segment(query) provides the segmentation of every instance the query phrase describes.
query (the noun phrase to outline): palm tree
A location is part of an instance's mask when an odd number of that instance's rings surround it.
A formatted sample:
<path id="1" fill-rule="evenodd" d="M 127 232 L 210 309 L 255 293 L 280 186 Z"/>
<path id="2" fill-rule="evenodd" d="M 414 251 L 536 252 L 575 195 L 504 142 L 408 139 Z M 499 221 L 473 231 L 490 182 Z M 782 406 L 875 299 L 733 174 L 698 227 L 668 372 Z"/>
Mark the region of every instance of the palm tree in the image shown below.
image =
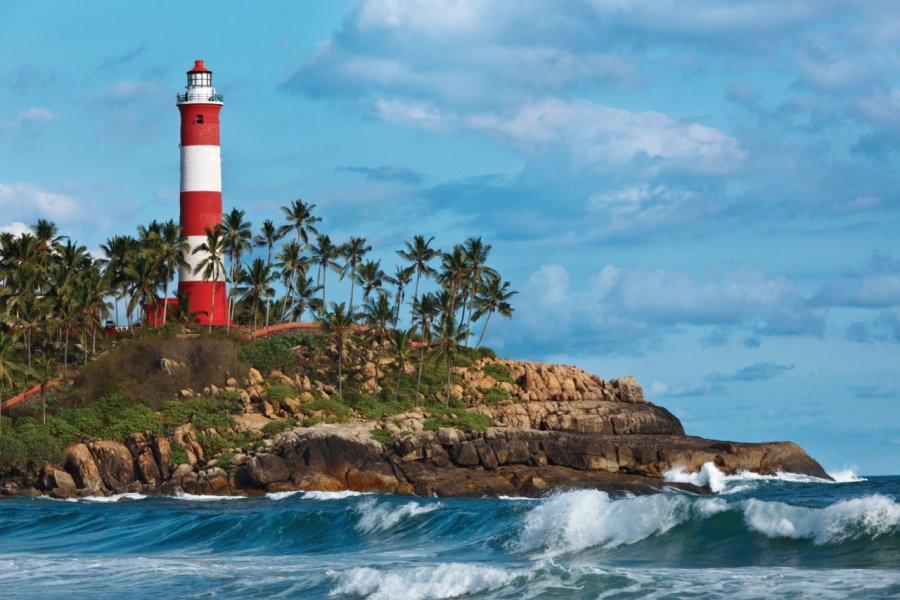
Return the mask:
<path id="1" fill-rule="evenodd" d="M 440 254 L 436 249 L 431 248 L 430 244 L 435 238 L 432 236 L 426 240 L 423 235 L 415 235 L 412 242 L 405 242 L 406 250 L 398 250 L 397 254 L 411 263 L 415 269 L 416 275 L 413 302 L 417 301 L 419 297 L 419 286 L 421 277 L 431 278 L 437 273 L 429 264 L 432 260 Z"/>
<path id="2" fill-rule="evenodd" d="M 244 221 L 245 211 L 234 208 L 224 216 L 222 225 L 225 250 L 229 257 L 229 270 L 231 282 L 237 281 L 237 272 L 240 268 L 242 253 L 251 251 L 252 225 L 249 221 Z M 229 314 L 233 313 L 235 297 L 233 293 L 229 298 Z M 227 329 L 230 329 L 230 318 L 227 324 Z"/>
<path id="3" fill-rule="evenodd" d="M 399 319 L 400 306 L 404 298 L 404 290 L 411 280 L 415 267 L 411 266 L 404 268 L 396 265 L 394 276 L 386 276 L 385 280 L 396 286 L 395 305 L 393 322 L 395 327 Z"/>
<path id="4" fill-rule="evenodd" d="M 262 258 L 256 258 L 249 268 L 240 272 L 240 281 L 247 286 L 236 288 L 238 292 L 242 294 L 242 300 L 248 302 L 252 308 L 253 312 L 253 330 L 255 335 L 257 328 L 257 322 L 258 308 L 261 303 L 268 300 L 275 291 L 268 286 L 270 281 L 269 268 Z"/>
<path id="5" fill-rule="evenodd" d="M 96 337 L 97 329 L 102 327 L 103 319 L 109 315 L 111 308 L 109 303 L 105 299 L 110 289 L 107 279 L 101 274 L 99 269 L 96 265 L 92 265 L 83 271 L 78 283 L 78 304 L 82 310 L 83 332 L 86 336 L 88 326 L 92 333 L 92 353 L 96 355 Z M 88 353 L 85 351 L 85 358 Z M 87 348 L 86 342 L 84 348 Z"/>
<path id="6" fill-rule="evenodd" d="M 436 336 L 433 346 L 436 357 L 442 357 L 446 362 L 446 404 L 449 406 L 451 398 L 451 382 L 452 362 L 465 338 L 465 329 L 457 323 L 454 313 L 450 312 L 443 314 L 438 324 L 438 328 L 435 332 Z"/>
<path id="7" fill-rule="evenodd" d="M 11 312 L 11 322 L 16 328 L 16 333 L 22 336 L 24 340 L 27 358 L 27 367 L 32 368 L 32 349 L 36 335 L 41 332 L 46 324 L 49 310 L 49 303 L 46 298 L 38 297 L 31 290 L 12 298 L 9 308 Z"/>
<path id="8" fill-rule="evenodd" d="M 418 368 L 415 398 L 416 404 L 418 407 L 418 399 L 421 386 L 422 371 L 425 358 L 425 350 L 430 344 L 432 340 L 432 326 L 440 311 L 440 305 L 436 296 L 430 293 L 423 295 L 418 301 L 414 300 L 413 311 L 413 325 L 418 326 L 422 340 Z"/>
<path id="9" fill-rule="evenodd" d="M 12 386 L 14 382 L 13 373 L 21 371 L 21 366 L 13 358 L 15 347 L 13 339 L 7 333 L 0 333 L 0 386 L 7 385 Z M 2 408 L 3 400 L 0 396 L 0 434 L 2 434 Z"/>
<path id="10" fill-rule="evenodd" d="M 171 219 L 161 225 L 158 231 L 153 233 L 153 248 L 152 252 L 155 260 L 159 266 L 160 277 L 163 281 L 163 313 L 162 324 L 165 325 L 167 321 L 169 284 L 174 277 L 177 269 L 188 265 L 186 255 L 190 248 L 190 244 L 186 236 L 182 232 L 182 228 Z"/>
<path id="11" fill-rule="evenodd" d="M 287 307 L 291 300 L 295 281 L 299 272 L 301 278 L 305 279 L 308 266 L 308 259 L 302 255 L 302 251 L 300 246 L 296 241 L 291 241 L 284 244 L 280 253 L 276 254 L 277 261 L 275 265 L 280 271 L 283 285 L 285 286 L 285 294 L 281 312 L 281 320 L 285 321 L 287 314 Z"/>
<path id="12" fill-rule="evenodd" d="M 124 276 L 124 271 L 128 255 L 133 248 L 134 239 L 127 236 L 115 235 L 99 246 L 106 257 L 99 262 L 104 266 L 107 279 L 114 290 L 115 314 L 116 325 L 119 325 L 119 300 L 125 297 L 126 278 Z"/>
<path id="13" fill-rule="evenodd" d="M 491 315 L 495 312 L 503 317 L 511 318 L 513 310 L 508 301 L 518 292 L 509 289 L 510 285 L 508 281 L 502 282 L 500 277 L 491 275 L 475 297 L 473 314 L 471 320 L 476 321 L 486 314 L 486 317 L 481 334 L 475 347 L 476 349 L 481 346 Z"/>
<path id="14" fill-rule="evenodd" d="M 224 247 L 221 226 L 217 224 L 214 226 L 206 229 L 206 240 L 192 251 L 192 254 L 201 254 L 201 259 L 194 270 L 195 275 L 201 273 L 204 281 L 213 281 L 213 291 L 208 319 L 209 331 L 211 333 L 215 312 L 215 289 L 220 282 L 220 278 L 224 273 Z M 226 308 L 226 321 L 231 320 Z"/>
<path id="15" fill-rule="evenodd" d="M 157 292 L 158 272 L 152 260 L 146 253 L 138 256 L 125 267 L 124 274 L 128 281 L 131 292 L 131 297 L 127 306 L 127 312 L 131 315 L 136 307 L 141 307 L 141 321 L 146 328 L 148 311 L 157 305 L 158 299 Z"/>
<path id="16" fill-rule="evenodd" d="M 263 223 L 260 229 L 260 234 L 253 238 L 254 245 L 258 247 L 267 247 L 266 273 L 271 278 L 271 270 L 274 244 L 284 236 L 286 232 L 284 229 L 279 230 L 274 224 L 272 220 L 267 219 Z M 269 325 L 270 301 L 268 301 L 266 307 L 266 328 Z M 271 280 L 266 282 L 266 288 L 271 288 Z"/>
<path id="17" fill-rule="evenodd" d="M 351 287 L 349 306 L 350 311 L 352 312 L 355 286 L 357 278 L 357 267 L 361 262 L 366 253 L 372 250 L 371 246 L 366 244 L 366 239 L 358 237 L 350 237 L 349 241 L 341 247 L 341 253 L 346 262 L 341 271 L 341 280 L 349 272 Z"/>
<path id="18" fill-rule="evenodd" d="M 471 304 L 480 290 L 485 276 L 499 276 L 495 270 L 485 265 L 492 246 L 488 244 L 484 244 L 481 237 L 470 237 L 464 243 L 464 250 L 469 270 L 469 285 L 466 290 L 466 303 L 463 311 L 466 327 L 466 342 L 469 338 L 471 323 Z"/>
<path id="19" fill-rule="evenodd" d="M 34 373 L 37 378 L 40 385 L 40 394 L 42 406 L 42 423 L 46 426 L 46 390 L 48 383 L 55 377 L 55 360 L 49 355 L 39 356 L 35 361 Z"/>
<path id="20" fill-rule="evenodd" d="M 322 291 L 322 299 L 323 311 L 326 304 L 326 282 L 327 270 L 330 269 L 340 272 L 340 269 L 335 261 L 339 256 L 339 248 L 332 243 L 328 235 L 318 234 L 316 244 L 312 249 L 312 258 L 314 263 L 318 265 L 319 270 L 317 283 L 321 285 Z M 353 313 L 348 310 L 348 315 Z"/>
<path id="21" fill-rule="evenodd" d="M 371 293 L 380 289 L 384 282 L 385 274 L 380 267 L 380 260 L 373 261 L 368 259 L 358 267 L 357 276 L 364 292 L 364 300 L 363 305 L 367 304 Z"/>
<path id="22" fill-rule="evenodd" d="M 308 204 L 299 198 L 292 202 L 289 207 L 280 207 L 289 223 L 281 228 L 285 233 L 294 230 L 297 236 L 296 242 L 302 247 L 309 244 L 309 234 L 318 234 L 315 223 L 320 222 L 321 218 L 312 216 L 312 210 L 317 206 L 314 204 Z"/>
<path id="23" fill-rule="evenodd" d="M 409 358 L 413 351 L 410 341 L 411 339 L 412 329 L 406 330 L 397 329 L 391 332 L 390 339 L 390 354 L 396 363 L 397 372 L 393 395 L 393 402 L 396 406 L 401 378 L 406 368 Z"/>
<path id="24" fill-rule="evenodd" d="M 338 379 L 337 377 L 339 398 L 343 400 L 342 391 L 342 367 L 344 347 L 344 339 L 353 331 L 354 319 L 354 315 L 347 310 L 345 303 L 332 303 L 331 311 L 324 314 L 320 322 L 322 329 L 332 340 L 336 346 L 338 358 Z"/>
<path id="25" fill-rule="evenodd" d="M 463 287 L 469 272 L 469 266 L 464 251 L 463 247 L 457 244 L 451 252 L 442 254 L 442 265 L 443 269 L 439 276 L 439 280 L 441 284 L 448 293 L 449 297 L 449 301 L 446 306 L 449 313 L 454 313 L 457 307 L 456 302 L 459 294 Z"/>
<path id="26" fill-rule="evenodd" d="M 369 329 L 368 333 L 372 336 L 375 348 L 375 358 L 374 362 L 375 372 L 375 379 L 373 389 L 373 399 L 375 398 L 378 388 L 379 370 L 381 353 L 383 346 L 383 340 L 393 319 L 393 313 L 387 293 L 379 292 L 377 297 L 369 301 L 366 305 L 364 313 L 364 317 L 366 325 Z"/>
<path id="27" fill-rule="evenodd" d="M 296 301 L 292 303 L 290 317 L 292 321 L 302 321 L 303 313 L 307 310 L 309 310 L 314 320 L 322 311 L 321 300 L 315 297 L 321 286 L 316 285 L 311 277 L 307 277 L 304 270 L 295 283 L 297 297 Z"/>

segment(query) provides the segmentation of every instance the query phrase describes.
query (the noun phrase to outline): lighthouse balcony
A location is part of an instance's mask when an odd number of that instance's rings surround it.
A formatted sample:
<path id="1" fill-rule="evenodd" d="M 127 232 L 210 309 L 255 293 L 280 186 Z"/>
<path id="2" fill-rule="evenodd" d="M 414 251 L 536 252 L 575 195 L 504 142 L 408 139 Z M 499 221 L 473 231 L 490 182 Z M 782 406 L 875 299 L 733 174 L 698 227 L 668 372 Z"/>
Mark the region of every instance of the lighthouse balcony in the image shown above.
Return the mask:
<path id="1" fill-rule="evenodd" d="M 185 103 L 206 103 L 210 102 L 217 103 L 223 103 L 223 95 L 216 93 L 208 94 L 210 93 L 176 93 L 176 100 L 178 104 Z"/>

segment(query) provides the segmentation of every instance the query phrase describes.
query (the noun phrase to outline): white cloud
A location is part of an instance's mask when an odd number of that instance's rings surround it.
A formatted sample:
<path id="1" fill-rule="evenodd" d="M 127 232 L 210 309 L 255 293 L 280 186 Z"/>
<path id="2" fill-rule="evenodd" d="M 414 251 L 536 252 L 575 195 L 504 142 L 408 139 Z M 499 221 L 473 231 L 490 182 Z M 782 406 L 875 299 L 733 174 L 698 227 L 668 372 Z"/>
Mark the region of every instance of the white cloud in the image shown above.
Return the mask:
<path id="1" fill-rule="evenodd" d="M 48 190 L 36 185 L 25 183 L 14 183 L 8 184 L 0 182 L 0 207 L 10 219 L 32 220 L 41 217 L 62 222 L 77 220 L 83 216 L 79 202 L 70 196 Z"/>
<path id="2" fill-rule="evenodd" d="M 158 82 L 148 81 L 135 81 L 121 80 L 110 90 L 102 95 L 101 99 L 107 102 L 115 103 L 119 103 L 128 101 L 138 97 L 156 94 L 160 88 Z"/>
<path id="3" fill-rule="evenodd" d="M 19 114 L 16 121 L 20 124 L 42 123 L 51 122 L 57 119 L 57 115 L 53 112 L 47 109 L 39 107 L 30 107 Z"/>
<path id="4" fill-rule="evenodd" d="M 25 224 L 19 221 L 15 221 L 5 225 L 0 226 L 0 233 L 10 233 L 16 236 L 21 235 L 25 233 L 30 233 L 30 228 Z"/>

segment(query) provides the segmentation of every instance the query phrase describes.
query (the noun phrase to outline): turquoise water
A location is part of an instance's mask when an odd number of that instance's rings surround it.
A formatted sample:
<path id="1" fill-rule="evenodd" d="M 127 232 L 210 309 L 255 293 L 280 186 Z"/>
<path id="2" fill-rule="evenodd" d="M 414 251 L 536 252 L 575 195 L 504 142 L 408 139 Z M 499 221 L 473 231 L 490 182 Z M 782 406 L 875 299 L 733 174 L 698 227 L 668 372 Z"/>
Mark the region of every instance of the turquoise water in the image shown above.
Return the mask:
<path id="1" fill-rule="evenodd" d="M 271 597 L 404 599 L 415 598 L 898 598 L 900 589 L 900 477 L 877 477 L 835 484 L 803 478 L 771 479 L 734 477 L 717 481 L 720 493 L 705 497 L 671 493 L 614 500 L 594 490 L 562 492 L 543 499 L 434 499 L 341 493 L 286 493 L 251 499 L 189 497 L 64 501 L 20 498 L 0 501 L 0 598 L 48 598 L 78 596 L 97 598 L 267 598 Z"/>

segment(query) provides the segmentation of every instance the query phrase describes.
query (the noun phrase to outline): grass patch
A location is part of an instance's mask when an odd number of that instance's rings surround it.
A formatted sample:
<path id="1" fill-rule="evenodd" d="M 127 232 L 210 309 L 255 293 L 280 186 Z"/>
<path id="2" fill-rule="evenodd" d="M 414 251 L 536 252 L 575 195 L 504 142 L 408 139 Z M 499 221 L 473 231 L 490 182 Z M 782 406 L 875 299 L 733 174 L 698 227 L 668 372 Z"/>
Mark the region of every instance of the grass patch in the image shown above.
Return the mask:
<path id="1" fill-rule="evenodd" d="M 281 408 L 285 399 L 296 396 L 296 392 L 291 385 L 280 383 L 277 383 L 266 386 L 265 391 L 265 399 L 277 410 Z"/>
<path id="2" fill-rule="evenodd" d="M 427 406 L 427 412 L 431 415 L 424 421 L 424 429 L 434 431 L 441 427 L 450 427 L 465 431 L 485 432 L 492 422 L 490 416 L 467 412 L 460 403 L 454 402 L 449 407 L 441 404 L 435 404 Z"/>
<path id="3" fill-rule="evenodd" d="M 480 390 L 483 396 L 482 403 L 489 405 L 498 405 L 512 397 L 509 391 L 503 388 L 496 387 L 494 388 L 481 388 Z"/>
<path id="4" fill-rule="evenodd" d="M 374 439 L 380 443 L 387 449 L 392 448 L 394 441 L 394 436 L 392 432 L 386 429 L 371 429 L 370 433 L 373 439 Z"/>
<path id="5" fill-rule="evenodd" d="M 240 352 L 240 358 L 264 374 L 270 373 L 274 370 L 278 370 L 287 375 L 292 375 L 296 373 L 298 368 L 298 361 L 292 349 L 297 346 L 304 346 L 310 353 L 315 353 L 321 344 L 318 335 L 307 333 L 305 334 L 277 335 L 255 340 L 246 345 Z"/>
<path id="6" fill-rule="evenodd" d="M 514 384 L 511 367 L 503 363 L 489 363 L 483 366 L 483 370 L 484 374 L 489 376 L 499 382 Z"/>
<path id="7" fill-rule="evenodd" d="M 164 404 L 162 412 L 162 420 L 169 431 L 183 424 L 190 423 L 200 430 L 214 428 L 218 431 L 230 429 L 235 424 L 231 414 L 242 411 L 242 405 L 229 399 L 222 399 L 221 395 L 214 398 L 194 398 L 182 400 L 170 400 Z"/>
<path id="8" fill-rule="evenodd" d="M 262 433 L 268 436 L 272 436 L 292 428 L 296 425 L 294 419 L 283 419 L 270 422 L 263 426 Z"/>
<path id="9" fill-rule="evenodd" d="M 182 464 L 188 464 L 188 458 L 186 454 L 182 448 L 176 444 L 172 444 L 170 454 L 170 464 L 176 466 Z"/>

